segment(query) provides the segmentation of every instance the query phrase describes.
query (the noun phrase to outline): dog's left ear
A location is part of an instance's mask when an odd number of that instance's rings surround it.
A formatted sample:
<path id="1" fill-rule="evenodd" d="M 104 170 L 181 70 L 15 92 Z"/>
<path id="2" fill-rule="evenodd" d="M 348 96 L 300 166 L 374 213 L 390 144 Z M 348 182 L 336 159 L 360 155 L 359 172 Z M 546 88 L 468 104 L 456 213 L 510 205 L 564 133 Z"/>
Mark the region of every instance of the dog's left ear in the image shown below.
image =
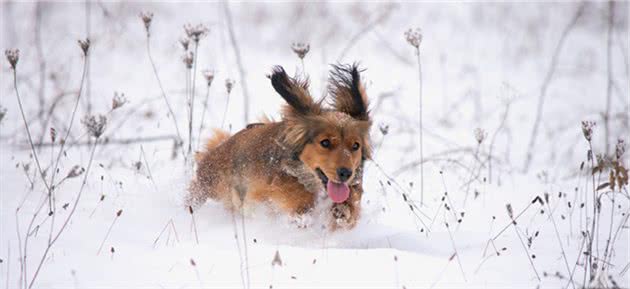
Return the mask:
<path id="1" fill-rule="evenodd" d="M 367 96 L 361 81 L 360 72 L 357 63 L 350 65 L 333 65 L 333 69 L 331 73 L 329 91 L 333 99 L 332 107 L 336 110 L 345 113 L 358 120 L 369 121 L 369 116 Z"/>

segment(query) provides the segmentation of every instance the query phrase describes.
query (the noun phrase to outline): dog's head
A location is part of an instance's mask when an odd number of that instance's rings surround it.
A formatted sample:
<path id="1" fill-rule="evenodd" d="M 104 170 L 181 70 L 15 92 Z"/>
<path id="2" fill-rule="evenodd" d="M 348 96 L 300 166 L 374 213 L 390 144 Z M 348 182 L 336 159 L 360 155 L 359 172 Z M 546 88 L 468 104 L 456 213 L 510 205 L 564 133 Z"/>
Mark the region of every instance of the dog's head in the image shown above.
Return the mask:
<path id="1" fill-rule="evenodd" d="M 308 81 L 288 77 L 282 67 L 274 68 L 271 78 L 273 87 L 285 100 L 288 104 L 283 108 L 283 119 L 287 125 L 283 142 L 292 150 L 295 155 L 311 172 L 315 176 L 320 179 L 330 198 L 338 204 L 348 199 L 350 192 L 349 186 L 361 181 L 360 174 L 364 160 L 370 158 L 369 130 L 371 125 L 368 109 L 368 102 L 357 65 L 335 65 L 331 73 L 329 92 L 332 98 L 331 108 L 324 108 L 321 101 L 315 102 L 308 92 Z"/>

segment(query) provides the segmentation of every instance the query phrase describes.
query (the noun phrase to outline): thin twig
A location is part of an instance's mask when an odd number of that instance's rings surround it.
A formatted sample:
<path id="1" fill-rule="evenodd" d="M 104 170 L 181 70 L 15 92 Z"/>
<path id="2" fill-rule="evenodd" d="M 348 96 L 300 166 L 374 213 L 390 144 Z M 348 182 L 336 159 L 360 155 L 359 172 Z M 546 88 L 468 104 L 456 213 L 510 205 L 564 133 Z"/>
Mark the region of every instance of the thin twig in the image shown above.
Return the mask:
<path id="1" fill-rule="evenodd" d="M 61 227 L 55 236 L 55 237 L 50 240 L 40 260 L 36 270 L 28 286 L 29 289 L 33 286 L 39 273 L 50 250 L 54 244 L 59 238 L 67 226 L 75 211 L 77 207 L 89 175 L 90 169 L 93 161 L 94 153 L 98 144 L 99 139 L 95 138 L 88 163 L 82 183 L 76 198 L 69 213 Z"/>
<path id="2" fill-rule="evenodd" d="M 563 30 L 559 40 L 556 45 L 552 56 L 550 65 L 543 81 L 540 91 L 534 123 L 529 143 L 523 171 L 528 171 L 533 155 L 534 146 L 535 146 L 539 128 L 543 113 L 544 103 L 549 85 L 556 70 L 560 53 L 564 45 L 566 39 L 571 30 L 573 29 L 584 10 L 585 5 L 581 3 L 571 20 Z"/>
<path id="3" fill-rule="evenodd" d="M 463 267 L 461 262 L 461 258 L 457 250 L 452 234 L 449 227 L 448 223 L 446 222 L 445 224 L 454 250 L 458 263 L 459 267 L 463 277 L 464 281 L 467 282 L 467 281 Z"/>
<path id="4" fill-rule="evenodd" d="M 249 120 L 249 93 L 247 83 L 247 79 L 245 75 L 245 72 L 241 55 L 239 46 L 237 42 L 236 37 L 233 26 L 232 16 L 230 11 L 228 2 L 224 2 L 224 11 L 227 21 L 228 31 L 235 56 L 240 77 L 241 85 L 243 93 L 244 98 L 243 102 L 244 106 L 243 113 L 244 111 L 244 123 L 247 124 Z"/>
<path id="5" fill-rule="evenodd" d="M 115 218 L 114 219 L 109 227 L 107 232 L 101 243 L 97 252 L 97 255 L 99 255 L 107 239 L 110 234 L 113 227 L 120 216 L 122 212 L 122 210 L 119 210 L 116 214 Z"/>
<path id="6" fill-rule="evenodd" d="M 173 124 L 175 128 L 179 143 L 183 140 L 180 132 L 178 127 L 178 123 L 175 114 L 169 101 L 158 74 L 157 69 L 153 60 L 150 48 L 150 35 L 147 31 L 146 37 L 147 35 L 146 40 L 147 54 L 151 64 L 155 77 L 157 81 L 166 105 L 173 120 Z M 182 147 L 182 152 L 184 156 L 186 155 Z"/>
<path id="7" fill-rule="evenodd" d="M 199 128 L 198 138 L 197 145 L 197 149 L 199 149 L 202 137 L 201 137 L 204 127 L 205 118 L 208 105 L 209 98 L 211 85 L 209 83 L 207 86 L 203 109 L 202 111 L 201 120 Z"/>
<path id="8" fill-rule="evenodd" d="M 554 227 L 554 230 L 559 243 L 563 259 L 570 278 L 569 282 L 571 282 L 573 289 L 575 289 L 575 283 L 572 278 L 572 272 L 568 263 L 568 262 L 565 251 L 563 247 L 562 241 L 557 225 L 553 216 L 553 214 L 551 206 L 550 206 L 548 201 L 546 199 L 546 204 L 548 209 L 548 213 Z"/>

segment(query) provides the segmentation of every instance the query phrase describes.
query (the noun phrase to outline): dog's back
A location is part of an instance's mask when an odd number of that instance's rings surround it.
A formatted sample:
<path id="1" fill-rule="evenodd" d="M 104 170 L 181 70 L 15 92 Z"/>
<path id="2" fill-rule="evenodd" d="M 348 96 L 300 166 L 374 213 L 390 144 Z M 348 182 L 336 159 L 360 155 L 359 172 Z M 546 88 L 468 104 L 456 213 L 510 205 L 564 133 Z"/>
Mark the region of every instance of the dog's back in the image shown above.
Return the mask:
<path id="1" fill-rule="evenodd" d="M 280 162 L 285 157 L 286 151 L 277 140 L 282 137 L 283 122 L 254 125 L 240 131 L 231 137 L 226 131 L 216 131 L 212 138 L 208 142 L 206 150 L 197 154 L 197 175 L 190 188 L 189 203 L 194 206 L 204 203 L 208 197 L 221 201 L 229 208 L 240 205 L 245 198 L 248 191 L 252 191 L 252 186 L 261 183 L 268 183 L 277 175 L 281 173 Z"/>

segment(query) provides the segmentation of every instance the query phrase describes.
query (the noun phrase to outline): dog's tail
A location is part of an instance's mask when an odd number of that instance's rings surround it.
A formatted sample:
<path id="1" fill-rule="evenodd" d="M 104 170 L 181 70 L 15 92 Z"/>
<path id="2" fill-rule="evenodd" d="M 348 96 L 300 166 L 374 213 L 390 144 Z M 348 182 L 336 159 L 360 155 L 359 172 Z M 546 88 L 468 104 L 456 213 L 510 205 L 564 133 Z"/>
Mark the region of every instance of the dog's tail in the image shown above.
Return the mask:
<path id="1" fill-rule="evenodd" d="M 210 151 L 219 146 L 220 145 L 231 136 L 230 133 L 224 130 L 218 129 L 214 129 L 213 132 L 214 132 L 212 137 L 208 139 L 207 143 L 206 144 L 206 151 Z M 202 152 L 197 152 L 195 155 L 195 159 L 198 163 L 200 161 L 203 154 Z"/>

